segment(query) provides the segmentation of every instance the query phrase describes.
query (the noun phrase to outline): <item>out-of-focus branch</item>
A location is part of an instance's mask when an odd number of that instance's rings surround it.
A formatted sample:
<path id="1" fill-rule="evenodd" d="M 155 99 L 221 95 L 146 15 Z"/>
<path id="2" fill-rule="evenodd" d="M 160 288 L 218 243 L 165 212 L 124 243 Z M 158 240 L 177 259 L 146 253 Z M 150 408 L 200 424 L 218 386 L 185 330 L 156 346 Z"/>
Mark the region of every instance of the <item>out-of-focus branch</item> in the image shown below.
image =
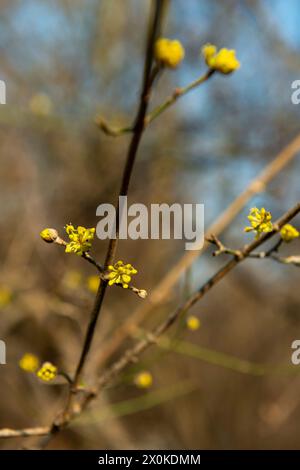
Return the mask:
<path id="1" fill-rule="evenodd" d="M 49 434 L 50 430 L 50 426 L 45 426 L 43 427 L 38 427 L 26 428 L 18 430 L 14 429 L 6 428 L 0 429 L 0 438 L 24 437 L 41 436 Z"/>
<path id="2" fill-rule="evenodd" d="M 127 336 L 133 334 L 138 326 L 149 313 L 167 296 L 183 274 L 201 255 L 208 248 L 208 242 L 203 247 L 198 250 L 186 252 L 182 257 L 168 272 L 152 291 L 148 302 L 142 306 L 137 308 L 112 335 L 105 343 L 99 356 L 99 367 L 118 349 Z M 227 208 L 206 231 L 207 235 L 211 233 L 218 235 L 227 227 L 241 210 L 253 196 L 265 190 L 266 186 L 296 157 L 300 151 L 300 134 L 298 134 L 262 171 L 257 177 L 252 180 L 248 186 Z"/>

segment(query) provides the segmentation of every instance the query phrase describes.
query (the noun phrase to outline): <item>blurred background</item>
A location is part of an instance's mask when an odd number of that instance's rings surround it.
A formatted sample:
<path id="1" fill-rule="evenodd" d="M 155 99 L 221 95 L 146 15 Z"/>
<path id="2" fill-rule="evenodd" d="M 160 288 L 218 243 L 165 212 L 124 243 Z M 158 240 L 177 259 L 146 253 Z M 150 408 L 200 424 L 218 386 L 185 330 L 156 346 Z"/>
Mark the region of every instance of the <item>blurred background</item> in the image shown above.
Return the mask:
<path id="1" fill-rule="evenodd" d="M 129 137 L 110 138 L 102 134 L 93 122 L 98 113 L 117 126 L 132 123 L 139 95 L 150 0 L 2 0 L 0 18 L 0 79 L 7 83 L 7 105 L 0 105 L 0 212 L 0 337 L 7 344 L 7 365 L 0 367 L 0 427 L 20 428 L 48 424 L 65 403 L 66 385 L 46 385 L 20 369 L 18 363 L 23 354 L 29 351 L 71 373 L 77 363 L 95 291 L 94 270 L 80 259 L 40 240 L 39 233 L 46 226 L 57 228 L 63 235 L 65 223 L 90 227 L 97 225 L 96 208 L 101 202 L 116 202 Z M 201 328 L 191 331 L 183 318 L 170 334 L 173 340 L 169 349 L 152 348 L 110 386 L 82 417 L 50 442 L 49 448 L 70 449 L 205 448 L 209 449 L 300 448 L 300 366 L 291 366 L 291 342 L 300 337 L 299 269 L 264 261 L 249 260 L 232 272 L 190 312 L 201 320 Z M 295 0 L 227 0 L 170 0 L 163 35 L 181 40 L 186 50 L 186 59 L 177 71 L 166 71 L 156 86 L 151 107 L 161 102 L 175 87 L 188 84 L 206 70 L 199 53 L 202 45 L 209 42 L 236 50 L 242 67 L 229 77 L 218 74 L 167 111 L 148 128 L 140 148 L 130 190 L 129 203 L 204 203 L 207 228 L 275 155 L 300 132 L 300 107 L 291 103 L 291 83 L 300 78 L 299 2 Z M 184 241 L 124 240 L 119 244 L 118 257 L 138 268 L 135 284 L 150 291 L 184 253 Z M 277 218 L 298 200 L 300 159 L 296 157 L 272 182 L 264 192 L 251 199 L 221 237 L 229 245 L 237 248 L 253 238 L 243 232 L 250 206 L 265 206 Z M 108 293 L 85 374 L 85 383 L 92 384 L 98 358 L 106 341 L 143 301 L 127 291 L 111 288 Z M 211 257 L 211 248 L 198 260 L 171 293 L 143 322 L 143 328 L 155 325 L 220 267 L 225 260 Z M 154 384 L 145 390 L 137 388 L 133 379 L 142 369 L 151 372 Z M 0 441 L 2 449 L 34 445 L 35 439 Z M 101 263 L 108 243 L 95 239 L 92 252 Z M 105 364 L 110 365 L 134 339 L 127 339 Z M 295 241 L 284 253 L 299 253 L 299 241 Z"/>

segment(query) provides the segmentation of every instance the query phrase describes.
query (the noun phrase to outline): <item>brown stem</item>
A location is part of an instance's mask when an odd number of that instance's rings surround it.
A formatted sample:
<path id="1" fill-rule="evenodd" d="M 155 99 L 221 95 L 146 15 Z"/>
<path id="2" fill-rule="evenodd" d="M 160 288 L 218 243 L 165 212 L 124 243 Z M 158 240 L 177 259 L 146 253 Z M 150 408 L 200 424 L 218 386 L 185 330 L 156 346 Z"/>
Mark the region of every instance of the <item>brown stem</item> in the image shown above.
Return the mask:
<path id="1" fill-rule="evenodd" d="M 129 146 L 119 194 L 119 196 L 127 196 L 132 173 L 139 145 L 144 129 L 144 121 L 148 106 L 150 95 L 152 85 L 158 72 L 156 67 L 152 68 L 153 64 L 154 43 L 160 33 L 160 30 L 165 0 L 154 0 L 153 5 L 153 10 L 149 24 L 149 30 L 148 34 L 141 97 L 137 113 L 134 124 L 132 137 Z M 67 424 L 72 414 L 72 408 L 73 398 L 76 394 L 76 390 L 80 381 L 82 373 L 92 342 L 108 284 L 107 280 L 101 279 L 91 314 L 79 360 L 76 369 L 72 385 L 64 411 L 60 415 L 54 422 L 51 428 L 51 435 L 57 433 L 61 428 Z M 116 212 L 116 239 L 111 239 L 108 248 L 105 260 L 104 269 L 105 271 L 109 264 L 113 263 L 114 256 L 116 251 L 119 233 L 119 203 Z"/>
<path id="2" fill-rule="evenodd" d="M 133 134 L 128 151 L 120 189 L 119 196 L 127 196 L 131 177 L 139 145 L 144 129 L 144 120 L 147 109 L 150 96 L 151 86 L 155 78 L 152 74 L 153 54 L 155 41 L 159 33 L 164 0 L 155 0 L 154 5 L 154 12 L 150 22 L 147 45 L 142 91 L 138 110 L 135 121 Z M 84 364 L 90 348 L 97 322 L 101 309 L 107 286 L 107 281 L 101 280 L 96 297 L 85 339 L 84 344 L 76 370 L 74 380 L 74 387 L 76 388 L 81 375 Z M 119 214 L 120 210 L 118 202 L 116 213 L 116 238 L 110 240 L 104 266 L 105 270 L 113 261 L 116 251 L 119 234 Z"/>

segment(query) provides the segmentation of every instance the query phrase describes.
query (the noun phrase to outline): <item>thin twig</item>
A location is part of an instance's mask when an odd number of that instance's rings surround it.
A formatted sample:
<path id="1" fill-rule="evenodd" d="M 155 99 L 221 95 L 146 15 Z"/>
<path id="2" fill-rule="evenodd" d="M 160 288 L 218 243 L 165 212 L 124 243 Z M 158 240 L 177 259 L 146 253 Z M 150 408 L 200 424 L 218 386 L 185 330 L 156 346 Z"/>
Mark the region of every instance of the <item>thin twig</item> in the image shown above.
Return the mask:
<path id="1" fill-rule="evenodd" d="M 177 102 L 177 100 L 196 88 L 200 85 L 207 81 L 216 71 L 212 69 L 208 69 L 202 76 L 192 82 L 188 85 L 184 87 L 177 87 L 174 91 L 162 104 L 158 106 L 147 115 L 145 121 L 145 125 L 149 124 L 158 117 L 172 105 Z"/>
<path id="2" fill-rule="evenodd" d="M 234 256 L 238 258 L 241 254 L 240 250 L 233 249 L 226 246 L 218 239 L 216 235 L 212 234 L 210 236 L 206 237 L 206 241 L 214 245 L 219 249 L 213 252 L 213 256 L 218 256 L 222 254 L 226 254 Z M 253 252 L 249 254 L 249 258 L 262 259 L 268 258 L 277 259 L 273 257 L 278 251 L 283 242 L 281 237 L 272 247 L 265 251 L 257 252 Z"/>
<path id="3" fill-rule="evenodd" d="M 0 438 L 24 437 L 41 436 L 49 434 L 51 427 L 49 426 L 45 426 L 43 427 L 38 427 L 26 428 L 18 430 L 8 428 L 4 428 L 0 430 Z"/>

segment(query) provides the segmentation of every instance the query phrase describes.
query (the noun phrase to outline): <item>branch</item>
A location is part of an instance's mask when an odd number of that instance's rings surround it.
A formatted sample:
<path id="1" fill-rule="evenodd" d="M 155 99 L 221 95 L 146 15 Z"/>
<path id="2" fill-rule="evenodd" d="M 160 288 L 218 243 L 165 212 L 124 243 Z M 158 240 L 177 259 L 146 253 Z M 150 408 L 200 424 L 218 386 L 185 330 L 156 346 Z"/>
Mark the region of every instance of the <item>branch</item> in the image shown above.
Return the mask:
<path id="1" fill-rule="evenodd" d="M 99 129 L 103 131 L 103 133 L 109 136 L 113 137 L 117 137 L 134 131 L 132 126 L 124 127 L 113 127 L 105 121 L 105 119 L 101 116 L 97 116 L 95 119 L 95 123 Z"/>
<path id="2" fill-rule="evenodd" d="M 209 291 L 234 268 L 240 263 L 249 257 L 253 251 L 276 234 L 277 234 L 281 227 L 287 223 L 300 212 L 300 202 L 288 211 L 279 219 L 273 224 L 273 230 L 267 233 L 263 233 L 258 239 L 254 240 L 251 244 L 247 245 L 232 256 L 232 259 L 228 262 L 219 270 L 194 293 L 190 296 L 186 302 L 172 313 L 150 333 L 146 334 L 145 338 L 141 340 L 133 347 L 127 350 L 120 359 L 113 363 L 100 378 L 95 389 L 86 396 L 81 406 L 82 410 L 90 400 L 96 397 L 103 388 L 107 385 L 121 372 L 131 363 L 135 363 L 140 355 L 151 345 L 157 343 L 158 339 L 170 328 L 181 315 L 185 313 L 199 301 Z"/>
<path id="3" fill-rule="evenodd" d="M 81 256 L 84 259 L 95 267 L 96 267 L 99 273 L 99 280 L 104 281 L 102 282 L 107 282 L 109 272 L 106 271 L 103 266 L 94 259 L 89 252 L 83 252 Z M 136 294 L 141 298 L 144 299 L 146 298 L 148 294 L 146 290 L 144 289 L 140 289 L 132 285 L 128 285 L 128 290 L 130 290 Z M 54 243 L 59 245 L 60 246 L 67 246 L 67 242 L 59 236 L 57 236 L 57 238 L 53 241 Z M 122 284 L 118 283 L 116 283 L 112 286 L 123 288 Z"/>
<path id="4" fill-rule="evenodd" d="M 178 101 L 178 99 L 182 97 L 208 80 L 215 72 L 215 70 L 209 69 L 200 77 L 184 87 L 179 87 L 175 88 L 174 92 L 162 103 L 149 113 L 146 115 L 144 122 L 144 127 L 148 126 L 151 122 L 159 116 L 166 110 Z M 134 126 L 120 127 L 114 127 L 109 124 L 105 121 L 103 117 L 97 116 L 95 120 L 97 126 L 107 135 L 113 137 L 117 137 L 134 131 Z"/>
<path id="5" fill-rule="evenodd" d="M 50 430 L 50 426 L 43 426 L 45 427 L 40 427 L 26 428 L 19 430 L 18 430 L 7 428 L 0 429 L 0 438 L 24 437 L 41 436 L 49 434 Z"/>
<path id="6" fill-rule="evenodd" d="M 237 257 L 241 256 L 240 250 L 232 249 L 227 247 L 213 234 L 209 235 L 211 236 L 206 237 L 206 241 L 214 245 L 219 249 L 213 252 L 213 256 L 218 256 L 222 254 L 228 254 Z M 261 259 L 269 258 L 276 259 L 276 254 L 283 241 L 281 237 L 271 248 L 266 251 L 254 252 L 250 253 L 249 256 L 250 258 Z"/>
<path id="7" fill-rule="evenodd" d="M 159 35 L 163 12 L 165 4 L 165 0 L 154 0 L 153 7 L 153 11 L 150 18 L 144 67 L 142 90 L 138 109 L 134 124 L 132 137 L 129 145 L 125 167 L 123 173 L 119 196 L 127 196 L 132 173 L 137 153 L 144 129 L 144 122 L 149 102 L 152 85 L 158 72 L 157 68 L 152 69 L 154 48 L 155 41 Z M 108 283 L 107 279 L 101 279 L 92 310 L 83 345 L 66 405 L 63 411 L 54 421 L 52 425 L 49 438 L 61 430 L 69 421 L 74 411 L 73 404 L 77 389 L 88 354 L 90 350 L 99 316 L 100 314 Z M 113 263 L 119 236 L 119 215 L 120 209 L 118 203 L 116 213 L 116 238 L 110 240 L 104 265 L 104 271 L 106 271 L 108 266 Z"/>
<path id="8" fill-rule="evenodd" d="M 271 259 L 277 262 L 284 264 L 291 264 L 298 267 L 300 266 L 300 255 L 294 255 L 286 257 L 282 257 L 278 255 L 278 251 L 283 242 L 281 237 L 271 248 L 265 251 L 255 252 L 250 253 L 248 257 L 255 259 Z M 241 254 L 240 250 L 237 250 L 226 247 L 215 235 L 211 235 L 205 239 L 210 243 L 215 245 L 218 249 L 213 252 L 213 256 L 218 256 L 221 254 L 227 254 L 239 257 Z"/>
<path id="9" fill-rule="evenodd" d="M 201 77 L 192 82 L 188 85 L 184 87 L 180 88 L 176 88 L 172 94 L 167 98 L 165 102 L 158 106 L 146 116 L 145 125 L 149 124 L 171 106 L 176 103 L 178 99 L 184 96 L 192 90 L 196 88 L 200 85 L 207 81 L 216 71 L 212 69 L 208 69 Z"/>
<path id="10" fill-rule="evenodd" d="M 120 359 L 113 363 L 99 379 L 95 388 L 91 390 L 82 390 L 83 394 L 81 401 L 76 403 L 77 406 L 72 408 L 69 415 L 62 421 L 50 427 L 40 427 L 21 430 L 10 430 L 6 429 L 0 430 L 0 437 L 28 437 L 34 435 L 47 435 L 48 438 L 60 430 L 65 426 L 86 408 L 90 401 L 97 397 L 101 390 L 110 383 L 130 364 L 136 362 L 141 354 L 152 345 L 157 343 L 165 332 L 172 326 L 181 315 L 185 313 L 210 291 L 213 287 L 241 262 L 250 257 L 251 253 L 257 248 L 276 234 L 277 234 L 281 227 L 287 223 L 300 212 L 300 202 L 278 219 L 275 223 L 271 232 L 262 234 L 259 238 L 255 240 L 250 244 L 245 246 L 236 254 L 232 255 L 232 259 L 228 262 L 207 281 L 193 294 L 188 298 L 186 302 L 173 312 L 164 320 L 151 332 L 145 334 L 144 338 L 139 341 L 125 352 Z"/>
<path id="11" fill-rule="evenodd" d="M 207 249 L 208 242 L 203 247 L 198 250 L 186 252 L 182 257 L 168 272 L 151 292 L 151 301 L 136 309 L 112 335 L 106 342 L 99 355 L 98 363 L 99 367 L 112 355 L 113 355 L 127 337 L 133 334 L 137 327 L 150 312 L 166 298 L 184 273 Z M 267 186 L 284 167 L 298 155 L 300 148 L 300 133 L 292 141 L 279 152 L 276 156 L 261 172 L 257 177 L 252 180 L 248 186 L 228 207 L 207 230 L 207 233 L 211 233 L 220 234 L 232 221 L 235 217 L 253 196 L 265 190 Z"/>

